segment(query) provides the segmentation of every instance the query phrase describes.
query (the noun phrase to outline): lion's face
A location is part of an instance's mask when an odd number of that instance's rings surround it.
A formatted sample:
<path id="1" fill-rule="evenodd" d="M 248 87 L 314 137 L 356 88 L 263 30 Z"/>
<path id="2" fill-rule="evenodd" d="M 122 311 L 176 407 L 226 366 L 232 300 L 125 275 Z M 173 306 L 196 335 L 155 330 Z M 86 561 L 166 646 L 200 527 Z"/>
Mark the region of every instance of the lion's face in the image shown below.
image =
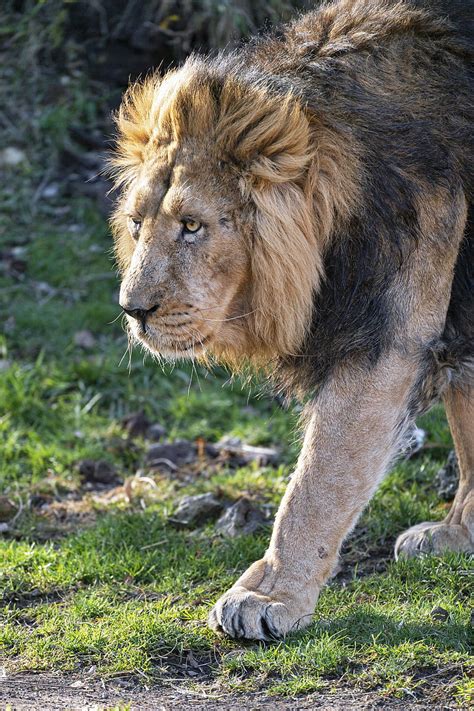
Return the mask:
<path id="1" fill-rule="evenodd" d="M 117 120 L 119 132 L 116 152 L 112 161 L 115 177 L 123 192 L 112 221 L 118 260 L 123 278 L 120 296 L 133 335 L 151 351 L 170 357 L 212 354 L 235 365 L 242 357 L 265 363 L 273 356 L 296 352 L 303 340 L 310 321 L 314 294 L 321 276 L 321 255 L 314 198 L 315 190 L 311 177 L 313 154 L 310 125 L 304 111 L 292 95 L 280 97 L 260 85 L 244 84 L 240 75 L 217 76 L 209 63 L 193 59 L 163 79 L 155 75 L 132 87 L 125 96 Z M 320 205 L 328 206 L 327 198 L 321 198 Z"/>
<path id="2" fill-rule="evenodd" d="M 231 176 L 207 153 L 191 142 L 182 146 L 170 145 L 154 151 L 147 158 L 122 203 L 121 209 L 124 226 L 121 249 L 129 252 L 129 263 L 124 272 L 120 293 L 120 304 L 126 312 L 132 334 L 150 350 L 168 357 L 182 357 L 200 355 L 205 351 L 223 347 L 232 330 L 233 323 L 248 314 L 248 282 L 250 274 L 248 243 L 241 231 L 244 227 L 235 217 L 240 206 L 238 189 Z"/>

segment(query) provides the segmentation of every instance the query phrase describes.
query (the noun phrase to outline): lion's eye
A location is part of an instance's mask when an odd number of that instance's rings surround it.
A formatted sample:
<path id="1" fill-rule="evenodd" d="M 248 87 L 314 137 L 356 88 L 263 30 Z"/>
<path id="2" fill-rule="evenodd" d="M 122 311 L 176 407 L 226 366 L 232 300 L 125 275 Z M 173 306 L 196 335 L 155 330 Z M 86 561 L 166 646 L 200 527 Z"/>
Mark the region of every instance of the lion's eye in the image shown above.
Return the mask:
<path id="1" fill-rule="evenodd" d="M 131 234 L 133 238 L 137 239 L 141 228 L 142 223 L 140 219 L 132 217 L 129 217 L 129 226 Z"/>
<path id="2" fill-rule="evenodd" d="M 183 220 L 182 224 L 183 224 L 184 231 L 190 233 L 194 233 L 198 232 L 201 228 L 203 224 L 199 222 L 191 219 L 188 220 Z"/>

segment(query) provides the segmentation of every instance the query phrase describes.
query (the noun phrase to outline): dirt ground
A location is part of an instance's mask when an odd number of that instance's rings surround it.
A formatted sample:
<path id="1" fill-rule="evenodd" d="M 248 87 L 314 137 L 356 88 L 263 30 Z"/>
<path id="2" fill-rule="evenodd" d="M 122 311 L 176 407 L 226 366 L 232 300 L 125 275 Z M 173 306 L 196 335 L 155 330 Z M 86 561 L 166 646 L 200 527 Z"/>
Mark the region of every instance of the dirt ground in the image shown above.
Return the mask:
<path id="1" fill-rule="evenodd" d="M 448 711 L 457 707 L 443 704 L 391 699 L 385 699 L 375 692 L 367 693 L 355 690 L 340 690 L 333 694 L 318 692 L 294 699 L 285 699 L 267 696 L 262 693 L 231 695 L 217 691 L 201 692 L 182 688 L 179 684 L 145 689 L 126 679 L 84 681 L 83 677 L 71 675 L 52 675 L 27 673 L 0 678 L 0 708 L 15 711 L 31 710 L 54 711 L 64 710 L 73 711 L 98 711 L 123 707 L 135 711 L 172 711 L 179 705 L 181 711 L 194 711 L 224 709 L 231 711 L 261 709 L 276 711 L 298 711 L 302 709 L 317 709 L 321 711 L 345 711 L 349 709 L 378 710 L 383 709 L 403 711 L 409 709 L 414 711 L 433 710 Z"/>

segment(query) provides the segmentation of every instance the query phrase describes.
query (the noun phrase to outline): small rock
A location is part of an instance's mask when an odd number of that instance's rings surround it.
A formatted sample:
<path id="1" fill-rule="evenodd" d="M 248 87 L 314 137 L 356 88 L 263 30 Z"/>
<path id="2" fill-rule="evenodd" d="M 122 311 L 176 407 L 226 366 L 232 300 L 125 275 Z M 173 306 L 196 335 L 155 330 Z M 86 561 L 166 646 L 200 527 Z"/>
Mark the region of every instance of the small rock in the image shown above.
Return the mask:
<path id="1" fill-rule="evenodd" d="M 49 183 L 51 184 L 45 186 L 41 192 L 41 197 L 45 199 L 52 199 L 56 197 L 59 193 L 59 184 L 57 183 Z"/>
<path id="2" fill-rule="evenodd" d="M 191 496 L 186 496 L 181 499 L 173 516 L 169 517 L 169 522 L 179 527 L 187 528 L 188 527 L 196 527 L 217 516 L 223 510 L 223 503 L 217 499 L 212 493 L 201 494 L 203 495 Z"/>
<path id="3" fill-rule="evenodd" d="M 0 522 L 6 522 L 13 518 L 18 511 L 18 507 L 6 496 L 0 496 Z"/>
<path id="4" fill-rule="evenodd" d="M 54 297 L 59 291 L 46 282 L 39 281 L 33 283 L 33 287 L 38 298 L 44 300 L 48 300 Z"/>
<path id="5" fill-rule="evenodd" d="M 83 480 L 87 482 L 106 484 L 116 483 L 118 479 L 115 468 L 108 462 L 104 460 L 94 460 L 86 459 L 80 461 L 77 466 L 80 475 Z"/>
<path id="6" fill-rule="evenodd" d="M 437 473 L 435 479 L 435 484 L 437 491 L 439 497 L 446 501 L 451 501 L 454 497 L 458 488 L 459 476 L 459 468 L 455 451 L 453 449 L 449 454 L 445 465 Z"/>
<path id="7" fill-rule="evenodd" d="M 432 619 L 436 621 L 444 622 L 448 620 L 449 618 L 449 612 L 445 609 L 439 606 L 437 606 L 432 609 L 430 614 Z"/>
<path id="8" fill-rule="evenodd" d="M 10 146 L 3 149 L 0 153 L 0 166 L 16 166 L 22 163 L 26 160 L 26 156 L 24 152 L 20 149 L 14 146 Z"/>
<path id="9" fill-rule="evenodd" d="M 243 466 L 255 461 L 261 466 L 272 465 L 278 464 L 280 456 L 279 451 L 273 448 L 252 446 L 244 443 L 238 438 L 224 438 L 214 446 L 219 452 L 219 453 L 229 459 L 231 463 L 237 466 Z"/>
<path id="10" fill-rule="evenodd" d="M 16 246 L 11 248 L 10 253 L 11 257 L 15 259 L 22 259 L 26 256 L 27 252 L 27 248 L 24 246 L 19 245 L 21 246 Z"/>
<path id="11" fill-rule="evenodd" d="M 224 536 L 233 538 L 239 535 L 249 534 L 254 532 L 261 527 L 267 522 L 265 515 L 262 510 L 253 505 L 249 499 L 243 497 L 238 501 L 227 509 L 219 519 L 216 524 L 216 531 Z"/>
<path id="12" fill-rule="evenodd" d="M 176 467 L 192 463 L 197 457 L 197 446 L 192 442 L 188 440 L 176 440 L 175 442 L 152 445 L 148 451 L 146 457 L 147 466 L 157 466 L 169 462 Z"/>
<path id="13" fill-rule="evenodd" d="M 166 435 L 166 429 L 162 425 L 158 423 L 154 423 L 148 427 L 146 434 L 146 438 L 154 442 L 158 442 L 161 439 Z"/>
<path id="14" fill-rule="evenodd" d="M 150 423 L 147 417 L 143 411 L 129 414 L 122 419 L 122 424 L 130 437 L 143 436 L 148 431 Z"/>
<path id="15" fill-rule="evenodd" d="M 16 279 L 20 279 L 26 271 L 27 267 L 27 263 L 24 257 L 26 253 L 26 248 L 20 246 L 0 251 L 0 265 L 3 272 Z"/>
<path id="16" fill-rule="evenodd" d="M 51 503 L 52 497 L 39 494 L 33 494 L 30 498 L 29 502 L 31 507 L 40 509 L 47 506 Z"/>
<path id="17" fill-rule="evenodd" d="M 86 350 L 89 350 L 95 347 L 96 341 L 93 335 L 90 331 L 86 330 L 82 330 L 75 333 L 74 338 L 74 344 L 77 346 Z"/>
<path id="18" fill-rule="evenodd" d="M 11 276 L 16 277 L 20 276 L 25 273 L 27 268 L 27 264 L 25 260 L 12 258 L 8 265 L 8 272 Z"/>
<path id="19" fill-rule="evenodd" d="M 198 439 L 197 441 L 198 449 L 198 453 L 200 457 L 206 456 L 210 459 L 217 459 L 220 454 L 220 450 L 215 444 L 209 443 L 203 439 Z"/>
<path id="20" fill-rule="evenodd" d="M 8 523 L 2 523 L 4 522 L 0 523 L 0 534 L 6 533 L 9 531 L 9 527 Z"/>

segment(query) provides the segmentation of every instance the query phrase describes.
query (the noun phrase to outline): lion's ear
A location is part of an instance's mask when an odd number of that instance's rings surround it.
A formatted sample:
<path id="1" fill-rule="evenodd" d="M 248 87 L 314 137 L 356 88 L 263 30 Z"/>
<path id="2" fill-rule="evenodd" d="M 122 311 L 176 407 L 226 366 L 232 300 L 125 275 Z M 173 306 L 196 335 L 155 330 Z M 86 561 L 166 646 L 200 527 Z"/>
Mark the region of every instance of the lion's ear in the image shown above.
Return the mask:
<path id="1" fill-rule="evenodd" d="M 130 86 L 126 92 L 115 118 L 117 129 L 117 138 L 115 152 L 109 163 L 112 175 L 118 185 L 127 184 L 133 179 L 136 174 L 137 169 L 143 161 L 144 151 L 152 135 L 156 119 L 156 112 L 155 108 L 157 92 L 161 82 L 160 78 L 156 73 L 141 81 L 137 82 Z"/>
<path id="2" fill-rule="evenodd" d="M 266 182 L 279 183 L 296 180 L 303 176 L 311 160 L 310 135 L 309 123 L 298 101 L 291 95 L 283 98 L 271 95 L 266 91 L 254 89 L 245 91 L 232 85 L 224 88 L 221 99 L 221 114 L 217 132 L 223 148 L 238 165 L 246 168 L 248 175 L 254 183 Z"/>
<path id="3" fill-rule="evenodd" d="M 271 112 L 263 117 L 261 121 L 251 128 L 244 137 L 239 148 L 243 153 L 254 154 L 249 166 L 249 172 L 254 186 L 300 181 L 304 178 L 313 153 L 310 148 L 310 132 L 309 123 L 300 106 L 293 101 L 287 99 L 277 105 L 273 104 Z"/>

